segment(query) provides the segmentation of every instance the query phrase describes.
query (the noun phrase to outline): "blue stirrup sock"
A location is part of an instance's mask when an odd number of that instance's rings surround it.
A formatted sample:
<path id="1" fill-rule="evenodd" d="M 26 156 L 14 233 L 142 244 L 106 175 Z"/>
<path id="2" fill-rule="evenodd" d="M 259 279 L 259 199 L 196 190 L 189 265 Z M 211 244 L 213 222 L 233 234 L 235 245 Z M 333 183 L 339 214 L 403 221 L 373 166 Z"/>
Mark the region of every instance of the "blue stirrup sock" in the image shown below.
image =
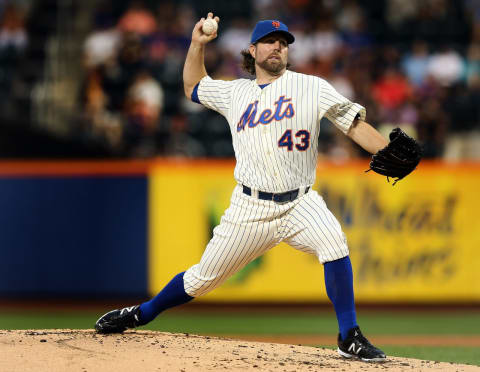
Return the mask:
<path id="1" fill-rule="evenodd" d="M 178 274 L 153 298 L 149 301 L 141 304 L 140 309 L 139 324 L 142 325 L 146 324 L 154 319 L 158 315 L 166 309 L 186 303 L 194 299 L 185 292 L 183 278 L 185 272 L 183 272 Z"/>
<path id="2" fill-rule="evenodd" d="M 333 304 L 336 314 L 342 341 L 346 338 L 350 329 L 357 326 L 353 287 L 353 275 L 351 263 L 349 256 L 347 256 L 341 259 L 325 263 L 324 266 L 324 273 L 326 290 L 329 298 Z"/>

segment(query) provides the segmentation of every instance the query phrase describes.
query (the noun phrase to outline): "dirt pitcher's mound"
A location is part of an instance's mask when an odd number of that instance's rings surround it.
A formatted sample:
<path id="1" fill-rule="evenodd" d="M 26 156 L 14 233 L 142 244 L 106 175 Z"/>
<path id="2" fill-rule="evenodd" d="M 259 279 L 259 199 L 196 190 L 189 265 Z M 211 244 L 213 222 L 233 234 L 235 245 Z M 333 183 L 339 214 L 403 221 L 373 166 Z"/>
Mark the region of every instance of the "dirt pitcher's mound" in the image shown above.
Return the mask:
<path id="1" fill-rule="evenodd" d="M 67 371 L 89 372 L 130 371 L 246 371 L 293 371 L 377 371 L 387 369 L 393 371 L 480 371 L 480 367 L 390 357 L 385 363 L 368 363 L 343 359 L 333 350 L 312 347 L 242 341 L 212 337 L 145 331 L 129 331 L 121 335 L 97 335 L 91 330 L 54 330 L 10 331 L 0 330 L 0 371 L 19 372 L 36 371 L 62 372 Z"/>

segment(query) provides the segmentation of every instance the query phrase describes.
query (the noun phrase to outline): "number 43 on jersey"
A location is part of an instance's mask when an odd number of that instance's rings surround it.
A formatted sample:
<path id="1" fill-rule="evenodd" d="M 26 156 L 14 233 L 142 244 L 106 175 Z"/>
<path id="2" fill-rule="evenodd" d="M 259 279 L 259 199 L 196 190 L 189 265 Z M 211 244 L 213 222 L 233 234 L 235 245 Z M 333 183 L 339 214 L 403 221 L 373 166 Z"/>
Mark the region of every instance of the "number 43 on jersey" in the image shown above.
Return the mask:
<path id="1" fill-rule="evenodd" d="M 292 151 L 294 147 L 299 151 L 304 151 L 308 149 L 310 145 L 310 132 L 306 130 L 299 130 L 293 135 L 291 129 L 287 129 L 278 141 L 279 148 L 286 147 L 288 151 Z"/>

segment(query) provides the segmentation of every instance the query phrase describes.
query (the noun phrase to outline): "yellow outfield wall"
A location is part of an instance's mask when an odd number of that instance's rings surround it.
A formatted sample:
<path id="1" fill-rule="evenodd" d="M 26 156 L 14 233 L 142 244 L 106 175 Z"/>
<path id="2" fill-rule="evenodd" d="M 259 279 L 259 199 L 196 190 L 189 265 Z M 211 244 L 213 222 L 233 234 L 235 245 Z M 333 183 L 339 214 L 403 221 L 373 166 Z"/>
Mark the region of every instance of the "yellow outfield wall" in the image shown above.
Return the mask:
<path id="1" fill-rule="evenodd" d="M 340 165 L 320 164 L 317 170 L 317 181 L 313 188 L 323 196 L 330 209 L 341 223 L 348 240 L 354 272 L 356 300 L 360 302 L 453 302 L 480 301 L 480 219 L 477 214 L 480 209 L 480 164 L 447 165 L 423 162 L 416 171 L 393 187 L 386 179 L 372 172 L 365 174 L 368 163 L 355 163 Z M 151 295 L 157 293 L 176 274 L 198 262 L 215 226 L 228 205 L 235 182 L 233 178 L 234 162 L 162 162 L 152 167 L 150 174 L 150 224 L 149 281 Z M 323 278 L 323 267 L 315 257 L 295 250 L 284 244 L 280 244 L 236 274 L 224 284 L 198 301 L 258 301 L 323 302 L 327 301 Z"/>

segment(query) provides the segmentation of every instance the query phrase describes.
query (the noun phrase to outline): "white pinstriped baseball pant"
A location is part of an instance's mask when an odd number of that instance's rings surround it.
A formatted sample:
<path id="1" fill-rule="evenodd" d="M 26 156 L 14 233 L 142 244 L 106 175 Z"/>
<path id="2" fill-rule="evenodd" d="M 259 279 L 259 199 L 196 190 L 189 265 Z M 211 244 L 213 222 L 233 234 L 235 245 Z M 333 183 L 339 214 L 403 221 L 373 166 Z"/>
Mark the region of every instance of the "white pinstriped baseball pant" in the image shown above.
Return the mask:
<path id="1" fill-rule="evenodd" d="M 338 221 L 328 209 L 324 201 L 316 191 L 312 190 L 291 202 L 283 204 L 262 200 L 242 193 L 242 186 L 237 185 L 231 197 L 231 204 L 222 217 L 220 223 L 213 231 L 213 235 L 204 252 L 199 263 L 189 268 L 184 275 L 184 287 L 187 294 L 193 297 L 198 297 L 207 293 L 219 286 L 226 280 L 250 262 L 281 242 L 285 242 L 294 248 L 317 256 L 320 262 L 324 263 L 342 258 L 349 254 L 346 238 Z"/>

